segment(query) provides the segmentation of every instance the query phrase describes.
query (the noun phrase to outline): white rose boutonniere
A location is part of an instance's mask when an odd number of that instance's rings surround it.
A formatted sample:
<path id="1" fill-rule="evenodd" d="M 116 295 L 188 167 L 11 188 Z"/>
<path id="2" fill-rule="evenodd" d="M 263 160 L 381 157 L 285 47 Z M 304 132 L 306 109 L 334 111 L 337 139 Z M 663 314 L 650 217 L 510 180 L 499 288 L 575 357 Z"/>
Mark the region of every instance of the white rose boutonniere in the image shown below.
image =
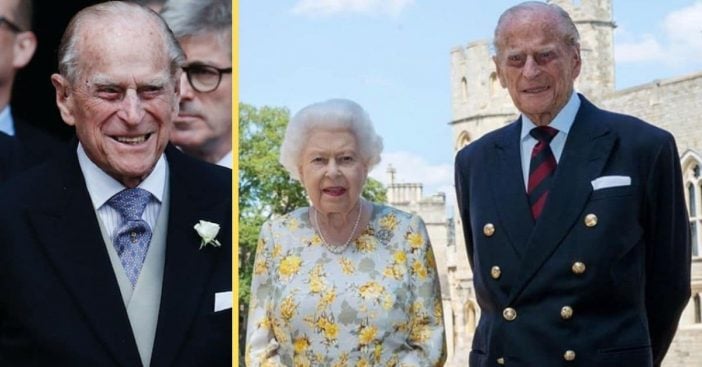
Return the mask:
<path id="1" fill-rule="evenodd" d="M 221 243 L 216 239 L 216 237 L 221 227 L 218 224 L 203 220 L 199 220 L 199 222 L 193 226 L 194 228 L 201 239 L 200 249 L 208 245 L 215 247 L 220 247 Z"/>

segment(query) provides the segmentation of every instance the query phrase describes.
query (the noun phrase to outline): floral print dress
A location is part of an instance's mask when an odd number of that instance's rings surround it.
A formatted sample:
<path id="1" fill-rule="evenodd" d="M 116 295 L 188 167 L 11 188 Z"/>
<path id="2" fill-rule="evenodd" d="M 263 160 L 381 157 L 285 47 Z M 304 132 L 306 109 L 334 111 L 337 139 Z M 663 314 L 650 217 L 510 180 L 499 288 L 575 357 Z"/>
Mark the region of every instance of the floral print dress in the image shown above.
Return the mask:
<path id="1" fill-rule="evenodd" d="M 265 223 L 262 227 L 257 249 L 252 284 L 245 360 L 248 367 L 261 366 L 440 366 L 445 358 L 445 342 L 439 285 L 433 253 L 423 221 L 418 217 L 387 206 L 374 205 L 371 221 L 356 241 L 340 254 L 329 252 L 308 220 L 308 208 L 303 208 Z"/>

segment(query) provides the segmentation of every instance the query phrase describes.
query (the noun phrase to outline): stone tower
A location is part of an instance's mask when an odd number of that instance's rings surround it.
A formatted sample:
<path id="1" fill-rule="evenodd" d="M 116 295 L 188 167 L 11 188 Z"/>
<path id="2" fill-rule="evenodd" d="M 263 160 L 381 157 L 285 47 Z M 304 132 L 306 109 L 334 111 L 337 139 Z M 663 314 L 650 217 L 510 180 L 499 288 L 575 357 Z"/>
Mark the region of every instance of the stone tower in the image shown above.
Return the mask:
<path id="1" fill-rule="evenodd" d="M 613 20 L 611 0 L 550 0 L 549 3 L 557 4 L 569 13 L 580 33 L 582 67 L 580 75 L 576 81 L 576 89 L 581 92 L 596 103 L 614 93 L 615 84 L 613 38 L 614 30 L 616 26 Z"/>

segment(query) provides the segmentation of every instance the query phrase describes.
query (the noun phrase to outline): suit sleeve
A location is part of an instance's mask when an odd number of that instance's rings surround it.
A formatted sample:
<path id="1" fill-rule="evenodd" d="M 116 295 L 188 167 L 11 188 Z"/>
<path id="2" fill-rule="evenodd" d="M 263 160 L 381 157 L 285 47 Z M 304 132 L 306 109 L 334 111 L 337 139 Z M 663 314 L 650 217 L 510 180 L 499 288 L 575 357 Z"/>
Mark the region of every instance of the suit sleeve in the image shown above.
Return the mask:
<path id="1" fill-rule="evenodd" d="M 273 332 L 273 320 L 271 316 L 271 309 L 273 293 L 273 279 L 271 275 L 272 264 L 271 251 L 273 244 L 273 236 L 270 222 L 266 222 L 262 227 L 256 251 L 251 289 L 251 298 L 249 308 L 245 357 L 245 362 L 248 367 L 268 366 L 266 367 L 284 366 L 278 357 L 278 344 Z"/>
<path id="2" fill-rule="evenodd" d="M 461 150 L 456 156 L 455 161 L 454 175 L 456 195 L 462 227 L 469 263 L 473 270 L 473 258 L 472 233 L 470 215 L 469 180 L 468 182 L 468 161 L 465 150 Z"/>
<path id="3" fill-rule="evenodd" d="M 446 349 L 440 288 L 435 259 L 425 225 L 419 217 L 413 215 L 406 237 L 409 243 L 408 263 L 410 270 L 410 290 L 413 296 L 412 303 L 409 308 L 410 328 L 408 344 L 411 348 L 406 353 L 402 354 L 398 366 L 415 366 L 419 367 L 428 366 L 443 366 L 446 358 Z"/>
<path id="4" fill-rule="evenodd" d="M 648 180 L 645 221 L 647 257 L 646 264 L 646 306 L 650 337 L 655 365 L 659 366 L 674 337 L 680 316 L 690 297 L 690 279 L 691 254 L 689 221 L 684 196 L 681 170 L 678 153 L 673 137 L 668 134 L 667 139 L 656 155 Z"/>

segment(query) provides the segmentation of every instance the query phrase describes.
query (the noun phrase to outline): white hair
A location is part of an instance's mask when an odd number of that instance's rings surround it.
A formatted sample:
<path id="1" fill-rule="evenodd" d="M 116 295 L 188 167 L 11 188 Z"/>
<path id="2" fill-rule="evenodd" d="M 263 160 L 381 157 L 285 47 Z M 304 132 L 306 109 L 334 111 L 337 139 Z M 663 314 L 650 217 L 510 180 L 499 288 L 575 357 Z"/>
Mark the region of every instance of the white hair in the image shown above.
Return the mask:
<path id="1" fill-rule="evenodd" d="M 367 113 L 360 105 L 353 101 L 345 99 L 331 99 L 326 101 L 315 103 L 305 107 L 295 114 L 288 124 L 280 150 L 280 162 L 285 168 L 293 179 L 299 180 L 301 154 L 312 131 L 348 130 L 355 136 L 359 149 L 358 153 L 369 172 L 380 160 L 380 155 L 383 149 L 382 138 L 377 134 Z"/>
<path id="2" fill-rule="evenodd" d="M 569 14 L 562 8 L 556 4 L 550 3 L 546 3 L 535 1 L 526 1 L 510 8 L 503 12 L 499 18 L 494 32 L 493 47 L 497 55 L 500 56 L 502 51 L 502 42 L 504 41 L 501 36 L 504 26 L 510 19 L 522 17 L 524 13 L 550 12 L 556 16 L 558 30 L 564 43 L 569 46 L 575 46 L 579 48 L 579 43 L 580 37 L 577 28 Z"/>

